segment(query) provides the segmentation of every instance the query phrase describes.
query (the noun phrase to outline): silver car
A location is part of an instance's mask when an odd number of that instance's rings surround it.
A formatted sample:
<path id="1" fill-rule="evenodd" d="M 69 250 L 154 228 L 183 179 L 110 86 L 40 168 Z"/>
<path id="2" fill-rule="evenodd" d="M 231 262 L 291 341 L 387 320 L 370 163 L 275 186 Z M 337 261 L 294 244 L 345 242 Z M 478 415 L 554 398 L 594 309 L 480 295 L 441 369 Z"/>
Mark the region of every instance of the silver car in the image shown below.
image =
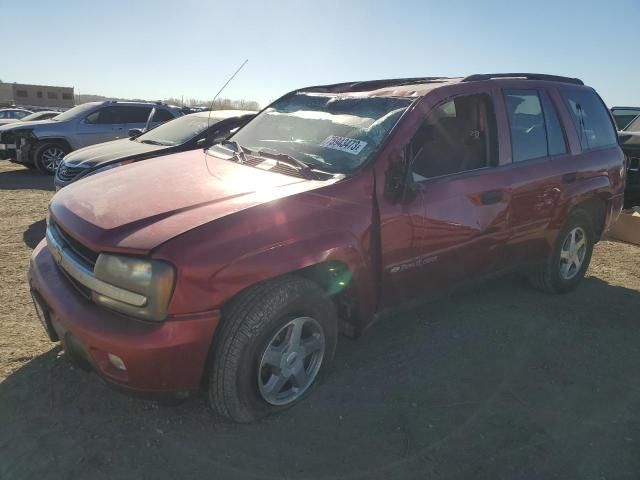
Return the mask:
<path id="1" fill-rule="evenodd" d="M 128 137 L 129 130 L 155 126 L 183 114 L 180 108 L 159 103 L 107 101 L 105 102 L 91 102 L 79 105 L 49 120 L 28 122 L 20 122 L 0 128 L 0 152 L 4 158 L 36 168 L 43 173 L 53 175 L 62 158 L 71 151 L 94 144 Z"/>

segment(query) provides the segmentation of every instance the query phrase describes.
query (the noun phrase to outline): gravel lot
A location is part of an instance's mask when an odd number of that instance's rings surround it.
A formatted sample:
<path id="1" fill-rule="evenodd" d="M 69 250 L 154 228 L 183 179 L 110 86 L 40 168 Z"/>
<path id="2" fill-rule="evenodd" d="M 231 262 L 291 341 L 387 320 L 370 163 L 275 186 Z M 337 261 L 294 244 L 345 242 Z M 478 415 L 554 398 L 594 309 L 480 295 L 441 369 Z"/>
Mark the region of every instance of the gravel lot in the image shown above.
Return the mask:
<path id="1" fill-rule="evenodd" d="M 102 384 L 97 377 L 72 367 L 49 342 L 36 319 L 24 279 L 31 250 L 43 236 L 46 204 L 52 196 L 51 179 L 3 162 L 0 166 L 0 267 L 2 272 L 0 322 L 0 479 L 148 479 L 323 478 L 376 479 L 388 478 L 585 479 L 640 478 L 640 248 L 607 240 L 597 245 L 588 277 L 575 293 L 554 297 L 531 290 L 518 276 L 507 277 L 380 322 L 356 342 L 342 338 L 332 373 L 305 402 L 290 411 L 252 425 L 228 424 L 210 415 L 201 397 L 174 408 L 123 396 Z"/>

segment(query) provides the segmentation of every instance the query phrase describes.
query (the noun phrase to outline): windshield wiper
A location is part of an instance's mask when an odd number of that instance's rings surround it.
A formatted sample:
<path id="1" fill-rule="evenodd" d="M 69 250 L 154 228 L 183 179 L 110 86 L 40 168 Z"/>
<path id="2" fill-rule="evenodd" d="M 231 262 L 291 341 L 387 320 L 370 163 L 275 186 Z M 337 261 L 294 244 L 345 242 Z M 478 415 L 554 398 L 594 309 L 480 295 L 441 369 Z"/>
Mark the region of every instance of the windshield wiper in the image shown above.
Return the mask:
<path id="1" fill-rule="evenodd" d="M 240 163 L 246 163 L 245 149 L 235 141 L 229 140 L 224 140 L 220 143 L 223 145 L 228 145 L 232 146 Z M 248 149 L 247 152 L 249 152 Z"/>
<path id="2" fill-rule="evenodd" d="M 137 140 L 141 143 L 149 144 L 153 145 L 164 146 L 168 146 L 164 143 L 152 140 Z"/>
<path id="3" fill-rule="evenodd" d="M 284 163 L 295 168 L 298 172 L 310 178 L 316 179 L 318 178 L 311 168 L 310 165 L 290 155 L 283 153 L 274 153 L 268 152 L 264 150 L 258 150 L 255 154 L 261 157 L 272 159 L 279 163 Z"/>

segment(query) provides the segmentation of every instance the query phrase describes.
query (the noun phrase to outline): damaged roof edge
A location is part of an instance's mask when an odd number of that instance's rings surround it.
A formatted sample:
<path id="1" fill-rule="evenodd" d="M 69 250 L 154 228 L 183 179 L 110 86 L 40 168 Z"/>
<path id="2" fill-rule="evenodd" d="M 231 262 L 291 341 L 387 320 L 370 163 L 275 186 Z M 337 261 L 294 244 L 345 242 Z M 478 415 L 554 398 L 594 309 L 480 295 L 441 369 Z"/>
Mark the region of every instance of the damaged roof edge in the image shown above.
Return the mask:
<path id="1" fill-rule="evenodd" d="M 435 77 L 421 77 L 407 78 L 387 79 L 347 82 L 332 84 L 307 87 L 297 91 L 324 93 L 366 92 L 389 87 L 426 84 L 431 83 L 437 83 L 461 80 L 462 77 L 446 77 L 439 76 Z"/>

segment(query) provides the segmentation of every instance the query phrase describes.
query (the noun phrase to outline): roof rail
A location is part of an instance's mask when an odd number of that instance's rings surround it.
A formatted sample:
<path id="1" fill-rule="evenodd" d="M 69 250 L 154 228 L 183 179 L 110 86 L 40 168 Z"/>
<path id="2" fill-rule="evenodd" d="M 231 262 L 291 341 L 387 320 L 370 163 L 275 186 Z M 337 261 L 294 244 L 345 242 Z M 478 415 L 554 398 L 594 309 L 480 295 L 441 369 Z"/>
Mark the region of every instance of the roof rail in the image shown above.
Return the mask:
<path id="1" fill-rule="evenodd" d="M 465 77 L 461 82 L 467 82 L 487 80 L 501 78 L 521 78 L 529 80 L 541 80 L 575 84 L 580 85 L 584 85 L 583 81 L 577 78 L 546 74 L 528 73 L 498 73 L 496 74 L 475 74 Z"/>
<path id="2" fill-rule="evenodd" d="M 352 92 L 372 90 L 388 87 L 445 81 L 453 77 L 416 77 L 414 78 L 408 78 L 388 79 L 348 82 L 307 87 L 300 89 L 297 91 L 314 92 L 337 92 L 348 91 Z"/>

